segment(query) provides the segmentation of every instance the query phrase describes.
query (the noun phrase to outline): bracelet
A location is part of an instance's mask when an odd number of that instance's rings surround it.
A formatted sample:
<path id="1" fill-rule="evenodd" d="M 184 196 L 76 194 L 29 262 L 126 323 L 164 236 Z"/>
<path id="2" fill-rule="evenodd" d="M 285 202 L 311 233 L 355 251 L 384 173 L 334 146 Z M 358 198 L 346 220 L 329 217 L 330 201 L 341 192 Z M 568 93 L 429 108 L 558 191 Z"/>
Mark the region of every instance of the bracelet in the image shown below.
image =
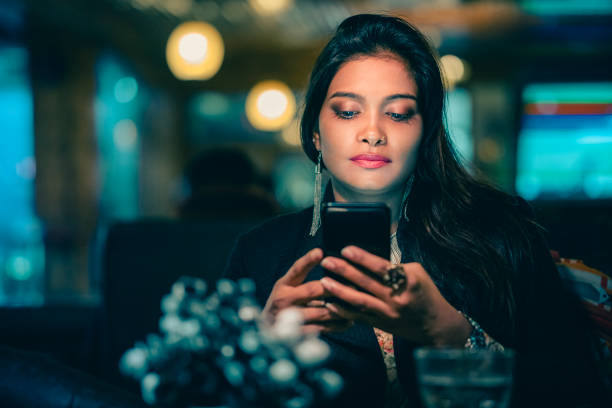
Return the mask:
<path id="1" fill-rule="evenodd" d="M 460 311 L 458 312 L 464 316 L 470 325 L 471 326 L 471 330 L 467 340 L 464 346 L 465 349 L 474 350 L 479 350 L 488 349 L 492 350 L 501 351 L 505 349 L 501 344 L 496 341 L 485 332 L 476 321 L 466 314 Z"/>

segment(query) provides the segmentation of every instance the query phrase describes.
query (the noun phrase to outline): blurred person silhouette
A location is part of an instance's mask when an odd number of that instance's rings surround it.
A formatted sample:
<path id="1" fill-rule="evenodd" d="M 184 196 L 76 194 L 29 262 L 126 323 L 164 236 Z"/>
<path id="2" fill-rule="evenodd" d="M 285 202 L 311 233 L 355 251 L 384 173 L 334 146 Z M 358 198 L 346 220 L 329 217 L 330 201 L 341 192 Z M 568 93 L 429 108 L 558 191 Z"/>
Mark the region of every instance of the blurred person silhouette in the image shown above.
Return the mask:
<path id="1" fill-rule="evenodd" d="M 178 213 L 180 218 L 189 219 L 230 218 L 237 219 L 262 219 L 278 214 L 280 208 L 274 197 L 268 190 L 259 173 L 246 153 L 236 148 L 217 147 L 200 152 L 187 166 L 184 175 L 187 186 L 187 197 L 179 204 Z"/>
<path id="2" fill-rule="evenodd" d="M 236 148 L 219 148 L 215 147 L 198 153 L 187 165 L 184 172 L 184 179 L 187 189 L 185 197 L 177 206 L 178 220 L 147 218 L 116 223 L 110 228 L 105 242 L 103 255 L 104 297 L 104 310 L 100 318 L 98 342 L 95 346 L 103 350 L 96 357 L 97 370 L 106 379 L 113 383 L 129 389 L 133 384 L 119 374 L 117 362 L 124 351 L 133 346 L 134 342 L 157 330 L 160 314 L 159 301 L 171 285 L 181 276 L 186 274 L 202 278 L 213 283 L 221 273 L 236 237 L 265 218 L 275 215 L 279 207 L 246 153 Z M 139 294 L 136 302 L 129 294 L 133 288 L 138 288 Z"/>

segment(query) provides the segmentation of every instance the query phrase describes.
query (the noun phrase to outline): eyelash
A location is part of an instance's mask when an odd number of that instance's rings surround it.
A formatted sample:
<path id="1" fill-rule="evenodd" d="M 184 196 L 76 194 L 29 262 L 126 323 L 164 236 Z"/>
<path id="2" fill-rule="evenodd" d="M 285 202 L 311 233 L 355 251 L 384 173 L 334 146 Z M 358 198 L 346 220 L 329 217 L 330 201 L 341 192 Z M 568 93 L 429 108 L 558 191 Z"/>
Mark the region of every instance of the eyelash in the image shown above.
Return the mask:
<path id="1" fill-rule="evenodd" d="M 401 114 L 393 112 L 386 112 L 385 115 L 389 117 L 396 122 L 405 122 L 409 120 L 414 116 L 415 112 L 410 110 L 407 114 Z M 356 111 L 340 110 L 334 110 L 336 116 L 343 120 L 348 120 L 352 119 L 361 112 Z"/>
<path id="2" fill-rule="evenodd" d="M 405 122 L 409 120 L 414 116 L 415 112 L 414 111 L 410 111 L 404 114 L 400 114 L 392 112 L 390 112 L 384 113 L 388 116 L 394 121 L 399 122 Z"/>
<path id="3" fill-rule="evenodd" d="M 334 110 L 335 113 L 337 117 L 344 120 L 348 120 L 353 118 L 360 113 L 356 111 L 336 110 Z"/>

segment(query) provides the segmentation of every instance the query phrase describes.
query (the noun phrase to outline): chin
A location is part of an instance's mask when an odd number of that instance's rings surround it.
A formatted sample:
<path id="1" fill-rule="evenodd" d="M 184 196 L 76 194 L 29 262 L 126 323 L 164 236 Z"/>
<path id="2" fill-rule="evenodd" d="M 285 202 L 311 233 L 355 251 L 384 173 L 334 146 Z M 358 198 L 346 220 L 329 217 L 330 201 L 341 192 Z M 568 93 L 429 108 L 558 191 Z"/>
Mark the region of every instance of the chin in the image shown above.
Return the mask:
<path id="1" fill-rule="evenodd" d="M 372 182 L 347 183 L 343 183 L 343 188 L 351 191 L 360 195 L 369 196 L 367 195 L 376 196 L 385 194 L 393 190 L 398 187 L 388 183 L 375 182 L 371 181 Z"/>

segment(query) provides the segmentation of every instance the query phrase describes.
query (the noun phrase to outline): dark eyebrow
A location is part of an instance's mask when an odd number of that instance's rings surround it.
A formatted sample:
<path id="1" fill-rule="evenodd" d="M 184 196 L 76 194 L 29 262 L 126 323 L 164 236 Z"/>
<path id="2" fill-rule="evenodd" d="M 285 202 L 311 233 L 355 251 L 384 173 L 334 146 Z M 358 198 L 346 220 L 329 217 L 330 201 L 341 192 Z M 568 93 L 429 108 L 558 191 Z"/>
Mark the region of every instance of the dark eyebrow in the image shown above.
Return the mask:
<path id="1" fill-rule="evenodd" d="M 412 99 L 416 101 L 417 101 L 417 97 L 415 95 L 409 94 L 394 94 L 385 98 L 385 100 L 389 101 L 397 99 Z"/>
<path id="2" fill-rule="evenodd" d="M 357 100 L 362 101 L 364 100 L 363 96 L 350 92 L 336 92 L 330 96 L 330 99 L 337 97 L 346 97 Z"/>
<path id="3" fill-rule="evenodd" d="M 363 96 L 350 92 L 336 92 L 330 96 L 330 99 L 337 97 L 346 97 L 360 101 L 364 100 Z M 417 96 L 410 94 L 393 94 L 385 98 L 386 101 L 389 101 L 397 99 L 408 99 L 417 100 Z"/>

